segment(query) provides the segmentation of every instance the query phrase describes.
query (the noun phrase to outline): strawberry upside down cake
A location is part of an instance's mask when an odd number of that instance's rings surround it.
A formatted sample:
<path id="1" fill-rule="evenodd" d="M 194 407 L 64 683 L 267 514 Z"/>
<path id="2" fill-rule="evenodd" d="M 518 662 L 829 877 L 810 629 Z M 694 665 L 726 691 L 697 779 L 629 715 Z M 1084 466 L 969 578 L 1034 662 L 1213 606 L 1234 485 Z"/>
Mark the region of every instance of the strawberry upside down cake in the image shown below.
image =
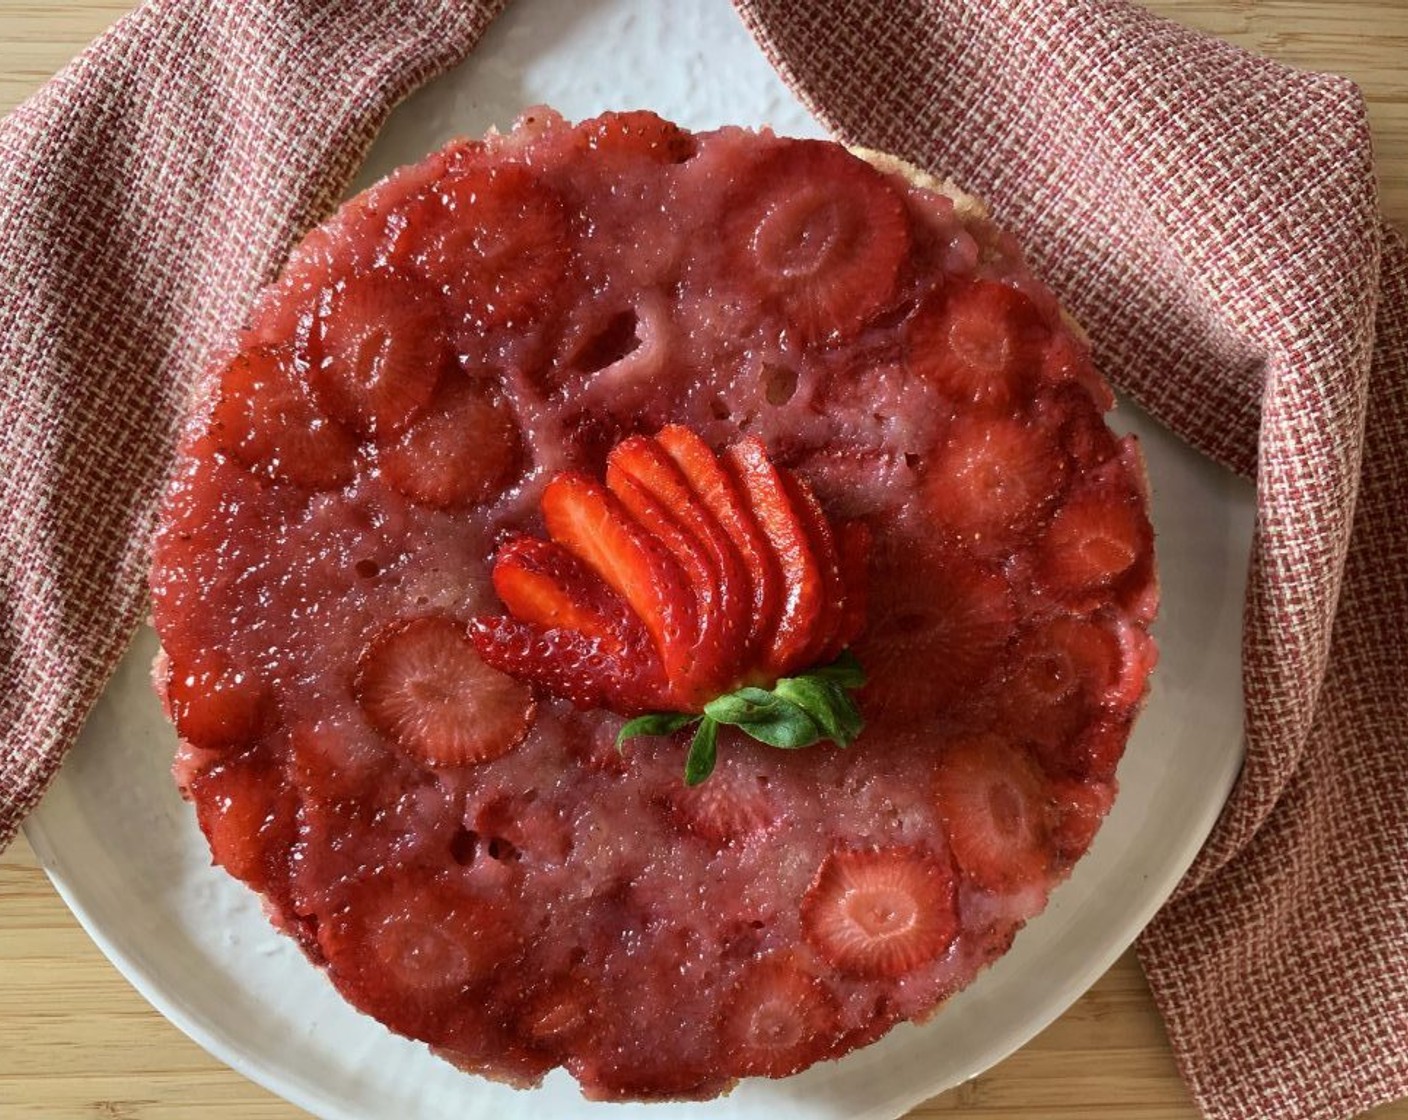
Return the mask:
<path id="1" fill-rule="evenodd" d="M 352 200 L 297 247 L 216 369 L 190 422 L 157 536 L 152 591 L 163 650 L 156 683 L 182 741 L 175 772 L 220 865 L 262 895 L 269 913 L 354 1005 L 465 1069 L 524 1086 L 563 1065 L 594 1099 L 708 1098 L 745 1076 L 785 1076 L 929 1015 L 1001 953 L 1089 845 L 1115 794 L 1115 771 L 1155 658 L 1147 630 L 1157 599 L 1140 453 L 1102 420 L 1113 401 L 1078 332 L 975 201 L 886 157 L 732 128 L 694 135 L 647 113 L 610 114 L 575 126 L 537 110 L 506 135 L 452 144 Z"/>

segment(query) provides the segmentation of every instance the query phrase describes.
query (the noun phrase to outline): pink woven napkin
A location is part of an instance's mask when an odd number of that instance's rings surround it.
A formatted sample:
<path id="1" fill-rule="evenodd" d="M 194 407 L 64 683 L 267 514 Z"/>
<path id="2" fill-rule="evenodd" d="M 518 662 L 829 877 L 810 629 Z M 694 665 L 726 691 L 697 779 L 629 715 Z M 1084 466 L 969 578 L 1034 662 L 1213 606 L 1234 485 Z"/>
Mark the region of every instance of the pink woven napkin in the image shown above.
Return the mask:
<path id="1" fill-rule="evenodd" d="M 783 74 L 839 134 L 951 175 L 989 200 L 1088 329 L 1111 378 L 1196 447 L 1257 481 L 1259 514 L 1245 624 L 1247 767 L 1199 864 L 1141 941 L 1141 954 L 1195 1100 L 1210 1118 L 1340 1118 L 1408 1091 L 1408 522 L 1408 252 L 1377 215 L 1366 123 L 1359 93 L 1343 79 L 1297 73 L 1161 21 L 1120 0 L 738 0 L 745 19 Z M 0 847 L 40 796 L 144 612 L 147 531 L 192 377 L 297 235 L 336 200 L 388 108 L 414 85 L 467 54 L 497 7 L 497 0 L 361 0 L 181 5 L 150 0 L 0 126 L 0 600 Z"/>

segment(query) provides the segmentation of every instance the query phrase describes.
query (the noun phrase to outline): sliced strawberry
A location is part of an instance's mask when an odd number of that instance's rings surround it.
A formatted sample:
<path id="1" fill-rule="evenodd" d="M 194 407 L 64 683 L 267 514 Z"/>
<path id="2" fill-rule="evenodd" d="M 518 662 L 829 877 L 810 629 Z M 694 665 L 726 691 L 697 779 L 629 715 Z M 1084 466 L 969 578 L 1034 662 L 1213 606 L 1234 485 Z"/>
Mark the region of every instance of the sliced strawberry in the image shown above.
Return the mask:
<path id="1" fill-rule="evenodd" d="M 383 448 L 378 457 L 382 475 L 393 488 L 419 504 L 437 508 L 452 508 L 483 501 L 497 495 L 522 466 L 523 450 L 520 430 L 510 410 L 495 391 L 469 379 L 453 378 L 444 385 L 427 411 L 417 419 L 396 444 Z"/>
<path id="2" fill-rule="evenodd" d="M 1085 476 L 1055 514 L 1041 543 L 1039 574 L 1052 591 L 1074 605 L 1105 599 L 1112 589 L 1126 588 L 1139 595 L 1150 578 L 1153 534 L 1138 490 L 1120 460 L 1114 460 L 1099 472 Z"/>
<path id="3" fill-rule="evenodd" d="M 782 477 L 759 440 L 750 436 L 729 447 L 725 458 L 767 542 L 782 579 L 783 590 L 780 615 L 765 652 L 763 668 L 766 675 L 777 677 L 807 666 L 805 660 L 824 607 L 824 580 L 804 525 L 790 499 Z"/>
<path id="4" fill-rule="evenodd" d="M 571 853 L 573 846 L 570 824 L 561 808 L 532 793 L 498 795 L 479 808 L 474 817 L 474 831 L 478 836 L 485 855 L 492 859 L 513 862 L 525 859 L 538 864 L 561 864 Z"/>
<path id="5" fill-rule="evenodd" d="M 833 1050 L 841 1033 L 839 1007 L 826 985 L 785 958 L 766 958 L 748 967 L 733 989 L 723 1015 L 721 1038 L 730 1072 L 738 1076 L 785 1077 L 808 1066 Z"/>
<path id="6" fill-rule="evenodd" d="M 1043 354 L 1040 368 L 1042 381 L 1059 386 L 1075 385 L 1083 390 L 1096 409 L 1103 414 L 1115 406 L 1114 397 L 1108 385 L 1092 365 L 1088 346 L 1076 338 L 1069 329 L 1053 334 Z"/>
<path id="7" fill-rule="evenodd" d="M 696 147 L 693 135 L 650 111 L 637 110 L 624 112 L 609 112 L 581 124 L 579 130 L 589 149 L 610 156 L 641 156 L 653 162 L 672 164 L 685 162 L 695 154 Z"/>
<path id="8" fill-rule="evenodd" d="M 1074 863 L 1087 851 L 1114 801 L 1117 786 L 1111 781 L 1078 781 L 1071 779 L 1056 779 L 1051 784 L 1051 795 L 1054 817 L 1052 827 L 1052 840 L 1058 858 L 1068 863 Z"/>
<path id="9" fill-rule="evenodd" d="M 695 589 L 700 631 L 695 678 L 704 702 L 736 686 L 739 669 L 745 663 L 751 593 L 747 571 L 739 551 L 728 538 L 722 526 L 691 489 L 689 483 L 662 446 L 654 440 L 637 436 L 623 441 L 608 456 L 607 483 L 641 524 L 658 536 L 689 574 Z"/>
<path id="10" fill-rule="evenodd" d="M 958 403 L 1006 411 L 1023 398 L 1039 371 L 1043 353 L 1050 331 L 1037 308 L 1024 293 L 996 281 L 978 280 L 962 288 L 944 292 L 921 307 L 906 327 L 904 342 L 907 367 L 911 374 L 930 382 Z"/>
<path id="11" fill-rule="evenodd" d="M 296 835 L 297 797 L 284 781 L 276 765 L 257 750 L 223 760 L 189 781 L 189 793 L 195 805 L 198 822 L 209 843 L 214 862 L 261 893 L 281 891 L 286 885 L 288 873 L 287 860 Z"/>
<path id="12" fill-rule="evenodd" d="M 623 648 L 569 629 L 549 629 L 508 617 L 479 617 L 470 624 L 470 638 L 485 663 L 502 673 L 534 684 L 582 709 L 601 707 L 629 715 L 671 708 L 675 696 L 667 683 L 656 650 L 648 643 Z"/>
<path id="13" fill-rule="evenodd" d="M 803 935 L 819 954 L 842 972 L 863 977 L 899 977 L 941 958 L 953 942 L 959 929 L 953 873 L 948 863 L 909 847 L 878 850 L 837 850 L 828 856 L 800 904 Z"/>
<path id="14" fill-rule="evenodd" d="M 570 262 L 569 225 L 561 200 L 530 168 L 516 163 L 490 167 L 473 165 L 441 184 L 434 200 L 428 203 L 420 221 L 407 229 L 396 251 L 415 263 L 422 273 L 449 296 L 450 310 L 481 329 L 536 321 L 561 284 Z"/>
<path id="15" fill-rule="evenodd" d="M 831 526 L 815 494 L 807 483 L 790 472 L 783 470 L 779 472 L 787 494 L 805 532 L 810 551 L 815 559 L 822 583 L 822 607 L 803 658 L 805 664 L 819 663 L 831 648 L 841 630 L 846 617 L 848 587 L 842 574 L 839 553 Z"/>
<path id="16" fill-rule="evenodd" d="M 844 610 L 837 630 L 829 647 L 823 650 L 818 659 L 820 663 L 828 663 L 859 638 L 866 628 L 869 599 L 868 593 L 870 556 L 872 547 L 872 535 L 868 525 L 860 521 L 842 522 L 837 528 L 837 542 L 841 575 L 846 591 Z"/>
<path id="17" fill-rule="evenodd" d="M 517 1017 L 518 1031 L 534 1044 L 554 1052 L 565 1052 L 567 1047 L 580 1048 L 582 1040 L 593 1033 L 593 1018 L 600 1005 L 600 994 L 587 978 L 574 972 L 557 978 L 523 998 Z"/>
<path id="18" fill-rule="evenodd" d="M 1017 615 L 1009 585 L 1000 571 L 977 561 L 961 550 L 912 539 L 892 538 L 884 542 L 872 576 L 866 631 L 854 647 L 870 681 L 860 694 L 862 712 L 894 724 L 912 724 L 963 704 L 996 668 L 1015 627 Z"/>
<path id="19" fill-rule="evenodd" d="M 651 637 L 671 688 L 679 685 L 687 692 L 692 665 L 692 650 L 699 629 L 694 600 L 685 574 L 663 545 L 641 527 L 613 494 L 588 477 L 571 472 L 558 475 L 545 489 L 541 504 L 549 535 L 595 570 L 639 615 Z"/>
<path id="20" fill-rule="evenodd" d="M 935 796 L 939 814 L 944 821 L 955 862 L 969 877 L 990 890 L 1015 891 L 1044 883 L 1052 852 L 1047 820 L 1048 789 L 1043 776 L 1027 754 L 997 735 L 987 735 L 953 742 L 945 747 L 935 782 Z"/>
<path id="21" fill-rule="evenodd" d="M 1120 443 L 1087 393 L 1079 388 L 1064 386 L 1043 399 L 1042 406 L 1048 425 L 1055 427 L 1061 447 L 1080 473 L 1090 471 L 1119 455 Z"/>
<path id="22" fill-rule="evenodd" d="M 451 1003 L 464 997 L 465 989 L 486 983 L 514 957 L 519 939 L 506 903 L 469 892 L 449 875 L 413 866 L 381 870 L 354 886 L 346 905 L 320 922 L 319 943 L 330 964 L 331 979 L 359 1006 L 366 1007 L 395 1029 L 415 1037 L 435 1039 Z"/>
<path id="23" fill-rule="evenodd" d="M 1115 627 L 1121 650 L 1122 664 L 1118 682 L 1107 698 L 1107 703 L 1115 708 L 1134 709 L 1141 703 L 1147 690 L 1149 677 L 1158 662 L 1159 653 L 1156 643 L 1144 627 L 1123 618 Z"/>
<path id="24" fill-rule="evenodd" d="M 1123 658 L 1118 636 L 1108 625 L 1082 618 L 1056 618 L 1034 626 L 1015 645 L 1012 658 L 1013 667 L 1003 691 L 1002 728 L 1010 736 L 1049 745 L 1060 744 L 1075 733 L 1094 710 L 1106 702 L 1119 678 Z"/>
<path id="25" fill-rule="evenodd" d="M 361 732 L 327 723 L 295 725 L 289 736 L 290 777 L 302 793 L 324 799 L 342 800 L 358 798 L 387 771 L 389 758 L 385 752 L 365 730 Z"/>
<path id="26" fill-rule="evenodd" d="M 607 648 L 620 649 L 642 645 L 648 640 L 643 624 L 628 604 L 589 567 L 559 543 L 519 535 L 500 548 L 495 559 L 492 578 L 496 592 L 514 618 L 549 629 L 570 629 L 603 641 Z"/>
<path id="27" fill-rule="evenodd" d="M 201 648 L 171 659 L 165 684 L 165 702 L 168 713 L 183 740 L 204 749 L 223 750 L 253 744 L 267 727 L 274 712 L 273 696 L 267 684 L 258 673 L 237 663 L 218 648 Z"/>
<path id="28" fill-rule="evenodd" d="M 694 493 L 718 522 L 740 556 L 748 578 L 752 604 L 751 619 L 746 649 L 757 650 L 770 636 L 781 614 L 783 592 L 781 575 L 767 540 L 748 506 L 742 490 L 706 443 L 688 427 L 672 425 L 661 430 L 656 439 L 677 465 Z"/>
<path id="29" fill-rule="evenodd" d="M 737 267 L 777 300 L 802 342 L 847 339 L 891 303 L 910 243 L 910 232 L 904 202 L 884 177 L 859 158 L 828 142 L 784 141 L 756 167 L 731 202 L 725 244 L 739 247 Z"/>
<path id="30" fill-rule="evenodd" d="M 692 787 L 680 784 L 670 790 L 667 801 L 670 812 L 687 830 L 715 845 L 733 845 L 763 834 L 780 819 L 780 809 L 763 778 L 736 756 L 726 750 L 721 752 L 719 763 L 708 781 Z"/>
<path id="31" fill-rule="evenodd" d="M 332 415 L 361 431 L 383 438 L 396 434 L 429 403 L 449 357 L 439 301 L 420 281 L 387 268 L 351 275 L 324 296 L 308 345 L 310 362 L 309 380 L 319 399 Z"/>
<path id="32" fill-rule="evenodd" d="M 939 525 L 958 536 L 973 550 L 985 553 L 1008 550 L 1016 538 L 1030 527 L 1065 486 L 1066 461 L 1044 428 L 1011 417 L 959 419 L 951 426 L 948 437 L 928 463 L 924 483 L 925 507 Z"/>
<path id="33" fill-rule="evenodd" d="M 349 482 L 355 472 L 356 440 L 350 432 L 321 413 L 294 370 L 292 355 L 286 350 L 249 349 L 236 357 L 224 372 L 211 419 L 211 434 L 217 444 L 255 474 L 316 490 L 337 489 Z"/>
<path id="34" fill-rule="evenodd" d="M 1057 779 L 1066 778 L 1078 780 L 1112 781 L 1123 755 L 1131 732 L 1132 718 L 1128 712 L 1100 714 L 1089 717 L 1086 724 L 1059 737 L 1053 736 L 1032 740 L 1031 745 L 1046 772 Z"/>
<path id="35" fill-rule="evenodd" d="M 427 616 L 391 624 L 376 636 L 362 656 L 353 689 L 370 723 L 411 757 L 431 766 L 467 765 L 499 757 L 517 745 L 527 733 L 535 714 L 531 690 L 487 664 L 476 652 L 462 624 L 440 616 Z"/>

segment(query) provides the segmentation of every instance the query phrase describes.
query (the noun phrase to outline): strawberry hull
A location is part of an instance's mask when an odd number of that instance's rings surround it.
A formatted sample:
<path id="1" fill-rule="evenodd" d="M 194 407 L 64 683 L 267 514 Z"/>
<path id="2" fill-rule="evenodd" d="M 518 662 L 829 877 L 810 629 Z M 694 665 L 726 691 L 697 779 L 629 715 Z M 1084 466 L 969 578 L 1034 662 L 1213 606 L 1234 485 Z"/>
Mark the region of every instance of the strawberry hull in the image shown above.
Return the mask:
<path id="1" fill-rule="evenodd" d="M 1004 950 L 1092 841 L 1115 795 L 1115 771 L 1157 654 L 1146 630 L 1158 603 L 1139 449 L 1104 425 L 1109 392 L 1047 292 L 982 216 L 835 147 L 731 129 L 693 135 L 647 113 L 610 115 L 575 127 L 540 109 L 509 135 L 455 143 L 360 195 L 305 240 L 257 305 L 190 422 L 155 543 L 152 608 L 165 653 L 155 683 L 183 741 L 175 773 L 220 866 L 249 884 L 351 1003 L 467 1071 L 524 1086 L 563 1066 L 593 1099 L 708 1099 L 743 1077 L 786 1076 L 928 1017 Z M 692 788 L 680 779 L 691 730 L 613 745 L 627 714 L 699 710 L 717 691 L 803 672 L 846 649 L 870 676 L 857 701 L 867 725 L 852 746 L 779 750 L 722 727 L 713 777 Z"/>

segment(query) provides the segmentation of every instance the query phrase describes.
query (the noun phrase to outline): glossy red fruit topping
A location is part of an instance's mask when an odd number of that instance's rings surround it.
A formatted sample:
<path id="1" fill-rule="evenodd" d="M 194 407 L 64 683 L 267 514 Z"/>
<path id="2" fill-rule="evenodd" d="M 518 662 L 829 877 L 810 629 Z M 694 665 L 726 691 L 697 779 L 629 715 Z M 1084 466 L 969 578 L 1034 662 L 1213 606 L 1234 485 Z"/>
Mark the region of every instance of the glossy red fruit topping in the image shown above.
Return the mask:
<path id="1" fill-rule="evenodd" d="M 690 832 L 713 844 L 733 844 L 763 834 L 779 820 L 780 809 L 764 781 L 740 759 L 732 758 L 720 763 L 710 780 L 696 786 L 678 786 L 668 794 L 668 808 L 678 821 Z"/>
<path id="2" fill-rule="evenodd" d="M 946 746 L 936 779 L 935 796 L 939 816 L 944 820 L 954 859 L 964 873 L 984 887 L 994 890 L 1018 890 L 1042 883 L 1053 855 L 1048 823 L 1049 789 L 1040 771 L 1024 752 L 999 736 L 989 735 L 954 742 Z"/>
<path id="3" fill-rule="evenodd" d="M 791 143 L 764 158 L 753 170 L 737 204 L 731 207 L 727 240 L 738 247 L 738 269 L 780 304 L 791 326 L 803 342 L 849 338 L 889 303 L 910 244 L 909 222 L 900 196 L 882 175 L 860 159 L 829 143 L 803 141 Z"/>
<path id="4" fill-rule="evenodd" d="M 290 777 L 300 792 L 311 797 L 334 800 L 353 799 L 365 793 L 367 789 L 388 766 L 388 752 L 377 743 L 373 735 L 359 735 L 344 727 L 320 723 L 296 725 L 289 735 Z"/>
<path id="5" fill-rule="evenodd" d="M 1105 468 L 1080 480 L 1054 515 L 1042 541 L 1040 555 L 1041 574 L 1053 591 L 1077 604 L 1144 574 L 1151 552 L 1152 530 L 1135 480 L 1130 477 L 1122 458 L 1107 463 Z"/>
<path id="6" fill-rule="evenodd" d="M 1062 778 L 1052 781 L 1050 789 L 1054 815 L 1051 831 L 1052 845 L 1059 859 L 1071 862 L 1079 859 L 1088 849 L 1113 804 L 1116 788 L 1112 782 L 1095 782 Z"/>
<path id="7" fill-rule="evenodd" d="M 830 525 L 806 484 L 773 466 L 761 442 L 745 439 L 728 450 L 724 463 L 692 433 L 676 427 L 656 438 L 628 437 L 607 455 L 607 487 L 573 471 L 557 476 L 545 489 L 541 506 L 552 543 L 515 541 L 500 552 L 493 580 L 513 618 L 475 620 L 472 639 L 487 663 L 584 706 L 602 704 L 626 715 L 650 710 L 699 713 L 707 702 L 743 684 L 768 682 L 838 653 L 864 626 L 864 590 L 866 565 L 869 537 L 864 529 L 845 530 L 845 568 Z"/>
<path id="8" fill-rule="evenodd" d="M 486 664 L 475 651 L 462 624 L 441 616 L 427 616 L 393 624 L 377 635 L 362 656 L 354 687 L 358 702 L 371 724 L 412 758 L 432 766 L 467 765 L 499 757 L 520 743 L 532 723 L 534 707 L 530 689 Z"/>
<path id="9" fill-rule="evenodd" d="M 376 873 L 354 886 L 347 904 L 320 923 L 319 944 L 330 963 L 334 981 L 390 1015 L 403 1028 L 425 1037 L 429 1023 L 423 1013 L 469 988 L 489 981 L 513 954 L 518 938 L 502 901 L 487 899 L 455 885 L 448 875 L 406 866 Z"/>
<path id="10" fill-rule="evenodd" d="M 1065 743 L 1095 709 L 1106 703 L 1120 676 L 1122 656 L 1119 640 L 1109 625 L 1081 618 L 1059 617 L 1033 627 L 1015 645 L 1001 713 L 1002 726 L 1012 737 L 1050 744 Z"/>
<path id="11" fill-rule="evenodd" d="M 382 475 L 392 487 L 416 503 L 434 508 L 449 509 L 479 502 L 499 493 L 519 469 L 524 455 L 518 425 L 498 393 L 471 380 L 455 378 L 443 386 L 429 407 L 395 443 L 382 449 L 378 459 Z"/>
<path id="12" fill-rule="evenodd" d="M 822 624 L 822 610 L 826 606 L 823 576 L 801 513 L 794 504 L 783 475 L 770 459 L 762 442 L 748 437 L 729 448 L 725 458 L 767 542 L 774 562 L 782 577 L 783 592 L 779 616 L 764 654 L 764 671 L 775 678 L 804 665 L 814 637 Z"/>
<path id="13" fill-rule="evenodd" d="M 446 294 L 451 311 L 481 329 L 526 324 L 540 316 L 554 288 L 562 283 L 570 261 L 569 226 L 560 197 L 525 165 L 505 164 L 494 167 L 473 165 L 439 186 L 433 207 L 417 216 L 421 224 L 407 228 L 398 247 L 421 272 Z"/>
<path id="14" fill-rule="evenodd" d="M 948 864 L 929 854 L 903 847 L 880 850 L 834 851 L 826 860 L 803 900 L 801 910 L 803 932 L 809 944 L 840 971 L 864 977 L 898 977 L 934 961 L 948 949 L 958 932 L 954 878 Z"/>
<path id="15" fill-rule="evenodd" d="M 643 157 L 650 162 L 668 164 L 683 163 L 695 154 L 696 146 L 692 135 L 678 126 L 647 110 L 603 113 L 584 132 L 583 139 L 590 149 L 607 156 Z"/>
<path id="16" fill-rule="evenodd" d="M 1007 551 L 1061 492 L 1066 476 L 1066 460 L 1043 429 L 1008 416 L 955 421 L 947 439 L 926 467 L 924 490 L 926 508 L 938 525 L 960 538 L 971 549 L 986 553 Z"/>
<path id="17" fill-rule="evenodd" d="M 439 304 L 420 281 L 386 268 L 348 277 L 326 295 L 314 321 L 308 347 L 309 383 L 328 412 L 355 428 L 379 438 L 390 437 L 405 427 L 430 401 L 449 357 Z"/>
<path id="18" fill-rule="evenodd" d="M 656 439 L 677 465 L 700 502 L 719 524 L 740 556 L 748 579 L 752 607 L 746 648 L 753 651 L 770 639 L 776 620 L 780 615 L 783 591 L 782 576 L 767 539 L 750 509 L 743 490 L 703 440 L 690 429 L 681 425 L 671 425 L 662 429 Z"/>
<path id="19" fill-rule="evenodd" d="M 223 749 L 252 742 L 270 721 L 274 707 L 272 693 L 260 676 L 251 669 L 236 664 L 218 649 L 205 648 L 173 658 L 168 667 L 165 694 L 168 712 L 182 739 L 203 749 Z"/>
<path id="20" fill-rule="evenodd" d="M 1050 330 L 1031 300 L 1013 287 L 991 280 L 977 280 L 963 287 L 946 290 L 920 308 L 908 327 L 905 339 L 906 363 L 911 373 L 935 385 L 957 403 L 1005 411 L 1028 394 L 1040 368 Z"/>
<path id="21" fill-rule="evenodd" d="M 658 538 L 676 558 L 694 590 L 699 636 L 694 655 L 693 675 L 700 695 L 707 699 L 729 688 L 748 653 L 750 586 L 742 557 L 719 523 L 692 491 L 686 478 L 656 440 L 638 436 L 623 441 L 608 456 L 606 480 L 612 490 L 642 526 Z"/>
<path id="22" fill-rule="evenodd" d="M 763 959 L 749 967 L 738 980 L 723 1013 L 722 1035 L 732 1073 L 742 1076 L 784 1077 L 813 1063 L 833 1049 L 839 1037 L 840 1017 L 836 1001 L 824 983 L 783 956 Z"/>
<path id="23" fill-rule="evenodd" d="M 340 488 L 353 478 L 356 441 L 350 432 L 324 415 L 299 378 L 289 349 L 253 349 L 236 356 L 223 374 L 211 420 L 211 434 L 218 445 L 255 474 L 317 490 Z"/>
<path id="24" fill-rule="evenodd" d="M 234 876 L 260 891 L 281 889 L 287 878 L 287 859 L 295 836 L 297 800 L 270 759 L 258 750 L 227 758 L 192 779 L 188 789 L 197 806 L 197 819 L 208 841 L 214 861 Z"/>
<path id="25" fill-rule="evenodd" d="M 855 649 L 870 681 L 861 694 L 865 713 L 901 726 L 933 717 L 963 703 L 1000 665 L 1003 652 L 1015 628 L 1018 614 L 1010 587 L 1000 571 L 957 549 L 944 549 L 918 541 L 893 541 L 876 563 L 872 580 L 866 633 Z"/>

